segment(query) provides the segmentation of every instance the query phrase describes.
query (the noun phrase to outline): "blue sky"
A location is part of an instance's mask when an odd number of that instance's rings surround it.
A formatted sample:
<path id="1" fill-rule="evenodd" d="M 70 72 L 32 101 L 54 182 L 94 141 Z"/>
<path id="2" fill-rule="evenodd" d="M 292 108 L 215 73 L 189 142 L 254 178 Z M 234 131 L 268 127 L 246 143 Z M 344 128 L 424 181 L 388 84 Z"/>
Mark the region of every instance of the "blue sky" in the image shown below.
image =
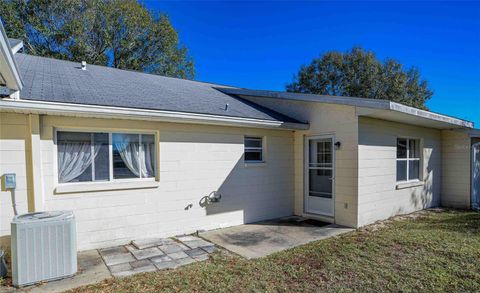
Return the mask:
<path id="1" fill-rule="evenodd" d="M 150 9 L 168 14 L 183 43 L 188 47 L 196 65 L 196 79 L 206 81 L 257 89 L 284 90 L 301 65 L 329 50 L 345 51 L 354 46 L 362 46 L 375 52 L 380 59 L 391 57 L 408 66 L 419 67 L 423 78 L 427 79 L 435 94 L 427 105 L 431 110 L 474 121 L 480 128 L 480 2 L 326 2 L 253 2 L 164 1 L 142 0 L 144 4 Z"/>

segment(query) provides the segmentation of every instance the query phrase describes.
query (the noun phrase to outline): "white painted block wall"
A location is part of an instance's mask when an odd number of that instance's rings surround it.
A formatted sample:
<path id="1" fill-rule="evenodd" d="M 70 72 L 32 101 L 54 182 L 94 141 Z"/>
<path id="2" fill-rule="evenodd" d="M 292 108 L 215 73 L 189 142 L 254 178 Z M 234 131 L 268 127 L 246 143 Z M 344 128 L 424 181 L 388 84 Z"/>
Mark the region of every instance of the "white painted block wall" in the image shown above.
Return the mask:
<path id="1" fill-rule="evenodd" d="M 442 179 L 442 205 L 447 207 L 462 208 L 470 208 L 471 194 L 471 138 L 467 133 L 458 131 L 442 131 L 442 162 L 444 167 Z"/>
<path id="2" fill-rule="evenodd" d="M 230 226 L 293 214 L 293 133 L 289 131 L 268 130 L 244 128 L 116 120 L 69 118 L 45 116 L 41 119 L 42 170 L 44 177 L 44 210 L 70 209 L 74 211 L 77 219 L 78 245 L 80 250 L 102 247 L 125 243 L 135 239 L 158 236 L 169 236 Z M 54 127 L 60 127 L 64 129 L 81 127 L 86 129 L 127 131 L 132 130 L 159 131 L 160 143 L 160 180 L 158 188 L 63 194 L 54 194 L 54 146 L 53 135 Z M 246 166 L 243 161 L 244 135 L 254 135 L 265 136 L 266 146 L 266 164 Z M 201 206 L 201 199 L 217 189 L 222 195 L 222 202 L 205 207 Z"/>
<path id="3" fill-rule="evenodd" d="M 334 221 L 338 224 L 353 227 L 357 227 L 357 215 L 358 153 L 358 118 L 356 115 L 355 107 L 351 106 L 329 104 L 266 98 L 244 97 L 256 103 L 283 113 L 288 113 L 289 116 L 301 121 L 307 121 L 310 125 L 310 129 L 303 131 L 296 131 L 295 134 L 294 150 L 295 154 L 295 213 L 301 216 L 304 212 L 304 203 L 305 185 L 304 170 L 305 166 L 304 153 L 304 141 L 306 136 L 315 136 L 325 134 L 334 134 L 336 140 L 342 143 L 341 149 L 335 150 L 336 161 L 335 162 L 335 214 Z"/>
<path id="4" fill-rule="evenodd" d="M 368 118 L 359 117 L 359 140 L 358 159 L 359 163 L 358 196 L 359 207 L 358 216 L 358 225 L 361 226 L 396 215 L 409 213 L 419 210 L 440 205 L 441 175 L 442 166 L 441 153 L 442 144 L 440 131 L 433 129 Z M 423 186 L 407 188 L 396 190 L 396 145 L 398 137 L 421 139 L 423 146 Z"/>

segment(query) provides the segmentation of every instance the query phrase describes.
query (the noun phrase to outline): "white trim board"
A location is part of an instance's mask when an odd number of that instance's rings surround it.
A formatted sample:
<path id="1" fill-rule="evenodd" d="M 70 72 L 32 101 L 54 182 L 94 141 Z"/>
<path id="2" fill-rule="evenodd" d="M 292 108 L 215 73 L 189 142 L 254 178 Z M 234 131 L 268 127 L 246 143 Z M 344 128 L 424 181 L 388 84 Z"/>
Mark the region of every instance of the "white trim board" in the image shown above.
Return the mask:
<path id="1" fill-rule="evenodd" d="M 4 99 L 0 101 L 0 108 L 3 110 L 8 110 L 21 113 L 47 114 L 54 115 L 81 117 L 104 118 L 129 119 L 153 121 L 206 124 L 246 127 L 263 128 L 272 128 L 288 130 L 305 130 L 309 128 L 308 124 L 282 122 L 280 121 L 216 115 L 193 113 L 143 109 L 137 109 L 118 107 L 101 106 L 51 102 L 45 102 L 26 100 Z"/>
<path id="2" fill-rule="evenodd" d="M 411 124 L 420 124 L 425 123 L 426 125 L 435 127 L 434 122 L 438 128 L 474 128 L 473 122 L 468 121 L 445 115 L 423 110 L 386 100 L 352 97 L 334 96 L 309 94 L 285 92 L 260 90 L 242 89 L 232 88 L 215 88 L 223 93 L 249 97 L 272 98 L 282 100 L 291 100 L 309 102 L 315 102 L 331 104 L 336 104 L 358 107 L 357 116 L 369 116 L 373 114 L 381 114 L 381 118 L 387 120 L 391 117 L 396 119 L 395 114 L 402 114 L 412 118 Z"/>

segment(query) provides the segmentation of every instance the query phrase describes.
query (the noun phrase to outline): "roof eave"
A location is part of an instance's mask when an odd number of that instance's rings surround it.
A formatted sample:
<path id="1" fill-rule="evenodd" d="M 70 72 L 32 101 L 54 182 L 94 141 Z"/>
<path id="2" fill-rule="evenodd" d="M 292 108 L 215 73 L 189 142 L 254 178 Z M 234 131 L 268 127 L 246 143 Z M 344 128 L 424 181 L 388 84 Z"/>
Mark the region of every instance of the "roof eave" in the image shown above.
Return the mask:
<path id="1" fill-rule="evenodd" d="M 15 61 L 14 54 L 5 31 L 3 25 L 0 20 L 0 64 L 3 69 L 0 73 L 4 78 L 7 87 L 12 90 L 17 91 L 22 90 L 23 86 L 23 82 L 16 63 Z"/>
<path id="2" fill-rule="evenodd" d="M 469 129 L 474 127 L 473 122 L 468 121 L 449 116 L 415 108 L 387 100 L 381 100 L 352 97 L 332 96 L 308 94 L 284 92 L 258 90 L 223 88 L 217 89 L 228 94 L 234 94 L 242 96 L 246 96 L 272 98 L 308 102 L 313 102 L 351 106 L 361 109 L 373 109 L 384 113 L 384 118 L 388 119 L 388 113 L 401 113 L 405 115 L 409 115 L 416 120 L 423 126 L 435 125 L 434 128 L 445 129 L 453 129 L 464 128 Z M 370 115 L 364 114 L 358 116 L 368 116 Z"/>
<path id="3" fill-rule="evenodd" d="M 143 109 L 138 109 L 90 105 L 49 102 L 44 102 L 28 100 L 2 99 L 0 103 L 1 110 L 25 113 L 80 117 L 128 119 L 154 121 L 182 123 L 190 123 L 231 126 L 261 128 L 268 128 L 288 130 L 304 130 L 309 128 L 308 124 L 286 122 L 271 120 L 266 120 L 250 118 L 193 113 L 184 112 L 166 111 Z"/>
<path id="4" fill-rule="evenodd" d="M 452 128 L 474 128 L 474 123 L 472 122 L 445 115 L 432 112 L 411 107 L 394 102 L 390 102 L 390 110 L 399 112 L 415 116 L 440 122 L 446 123 L 452 126 Z"/>

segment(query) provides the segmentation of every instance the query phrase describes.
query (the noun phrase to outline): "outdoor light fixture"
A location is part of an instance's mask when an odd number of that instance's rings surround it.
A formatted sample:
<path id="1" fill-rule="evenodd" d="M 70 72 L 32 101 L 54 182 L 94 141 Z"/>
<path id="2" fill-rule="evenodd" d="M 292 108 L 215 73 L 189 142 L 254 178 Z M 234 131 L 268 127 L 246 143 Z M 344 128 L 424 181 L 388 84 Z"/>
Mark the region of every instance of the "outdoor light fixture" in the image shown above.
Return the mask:
<path id="1" fill-rule="evenodd" d="M 334 146 L 335 144 L 335 148 L 336 150 L 340 149 L 341 145 L 341 143 L 342 142 L 339 141 L 335 142 Z"/>

